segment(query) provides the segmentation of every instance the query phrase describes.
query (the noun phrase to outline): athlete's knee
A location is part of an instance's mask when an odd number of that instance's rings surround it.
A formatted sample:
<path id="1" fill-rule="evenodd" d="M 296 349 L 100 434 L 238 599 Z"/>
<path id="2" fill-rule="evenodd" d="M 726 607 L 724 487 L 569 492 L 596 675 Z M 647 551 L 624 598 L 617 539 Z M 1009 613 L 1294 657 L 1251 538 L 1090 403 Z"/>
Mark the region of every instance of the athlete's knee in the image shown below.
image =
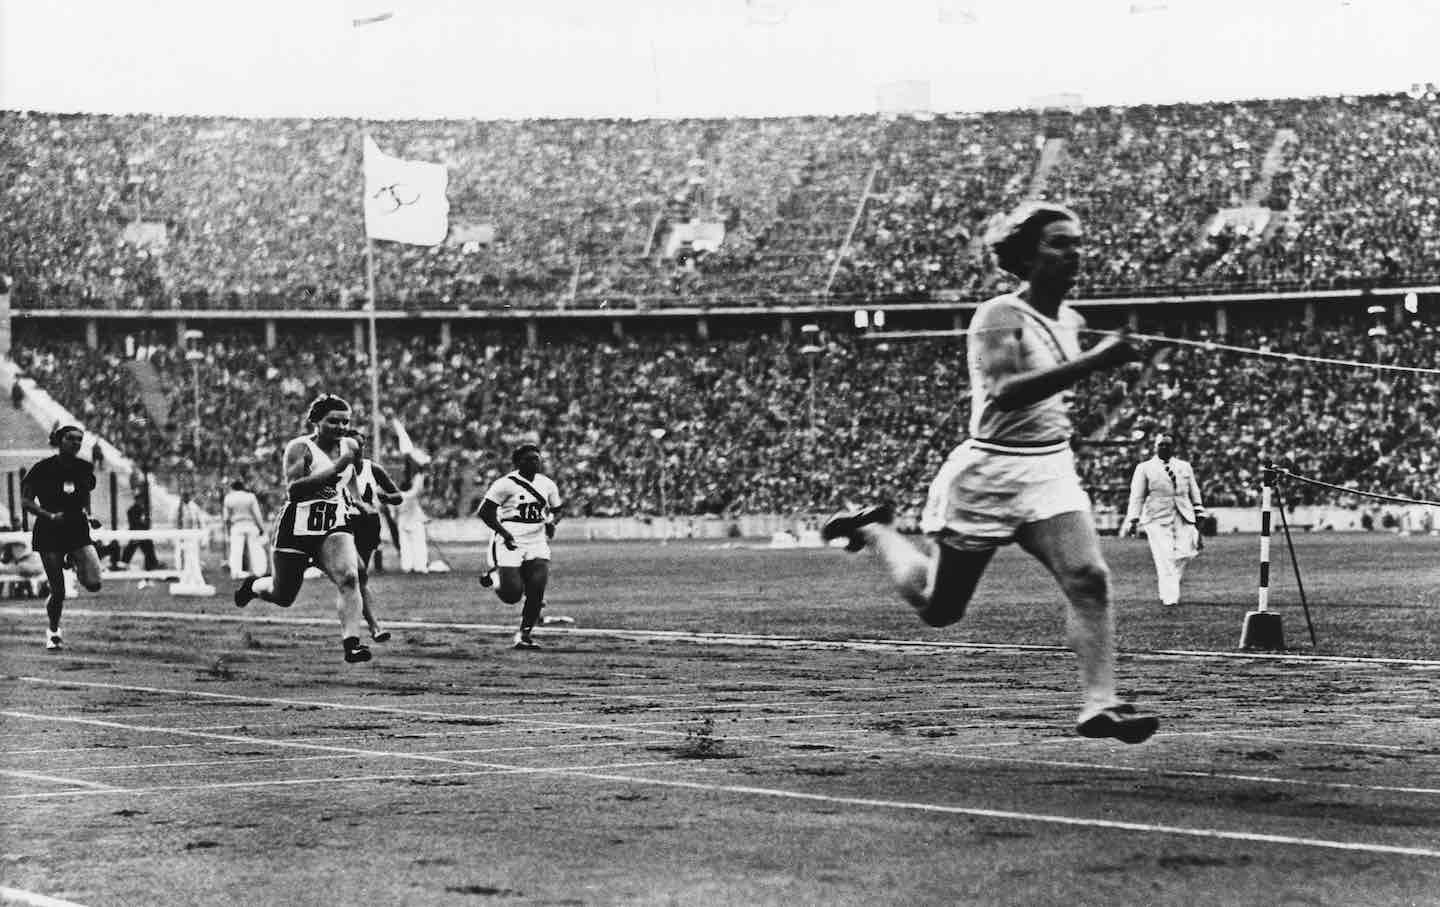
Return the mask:
<path id="1" fill-rule="evenodd" d="M 1068 567 L 1059 575 L 1060 583 L 1072 602 L 1078 605 L 1093 604 L 1103 607 L 1108 601 L 1110 586 L 1110 572 L 1107 565 L 1101 561 L 1079 563 Z"/>
<path id="2" fill-rule="evenodd" d="M 100 578 L 81 578 L 79 581 L 82 587 L 91 592 L 98 592 L 102 587 L 102 583 Z"/>
<path id="3" fill-rule="evenodd" d="M 523 587 L 511 587 L 501 584 L 497 589 L 497 595 L 501 601 L 507 604 L 515 604 L 519 602 L 523 596 Z"/>

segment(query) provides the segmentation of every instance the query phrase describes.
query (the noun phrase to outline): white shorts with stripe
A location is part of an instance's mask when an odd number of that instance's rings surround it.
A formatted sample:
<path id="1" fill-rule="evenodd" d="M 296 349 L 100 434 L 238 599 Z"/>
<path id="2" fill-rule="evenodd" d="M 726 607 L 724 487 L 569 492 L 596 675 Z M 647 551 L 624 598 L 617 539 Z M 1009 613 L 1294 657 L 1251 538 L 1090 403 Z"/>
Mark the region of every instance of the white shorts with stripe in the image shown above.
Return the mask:
<path id="1" fill-rule="evenodd" d="M 513 551 L 507 547 L 498 535 L 492 536 L 490 551 L 492 564 L 496 567 L 519 567 L 526 561 L 540 559 L 548 560 L 551 556 L 551 549 L 548 541 L 543 532 L 537 535 L 516 538 L 516 547 Z"/>
<path id="2" fill-rule="evenodd" d="M 1016 447 L 970 438 L 954 449 L 932 481 L 920 526 L 926 533 L 951 532 L 962 536 L 960 547 L 978 550 L 997 547 L 1012 542 L 1018 527 L 1070 512 L 1090 513 L 1091 503 L 1076 472 L 1074 455 L 1068 440 L 1032 447 Z"/>

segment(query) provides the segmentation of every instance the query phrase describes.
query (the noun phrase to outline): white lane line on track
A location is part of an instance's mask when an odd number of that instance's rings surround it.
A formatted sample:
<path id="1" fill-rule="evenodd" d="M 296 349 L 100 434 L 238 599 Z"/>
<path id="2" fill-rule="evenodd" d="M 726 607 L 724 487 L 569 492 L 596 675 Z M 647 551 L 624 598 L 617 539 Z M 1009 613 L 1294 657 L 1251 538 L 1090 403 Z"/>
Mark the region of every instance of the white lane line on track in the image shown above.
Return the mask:
<path id="1" fill-rule="evenodd" d="M 502 718 L 374 705 L 363 705 L 260 697 L 202 691 L 50 678 L 22 677 L 17 679 L 45 685 L 84 687 L 198 697 L 203 699 L 295 705 L 343 711 L 377 712 L 404 717 L 422 717 L 469 721 L 486 720 L 502 720 L 540 730 L 584 730 L 611 733 L 637 733 L 665 737 L 684 737 L 688 731 L 663 729 L 678 722 L 635 722 L 627 724 L 602 724 L 548 721 L 520 716 Z M 957 710 L 928 709 L 887 712 L 794 714 L 770 716 L 747 716 L 733 720 L 742 721 L 785 721 L 831 717 L 877 718 L 911 714 L 934 714 Z M 1073 739 L 1068 736 L 1038 739 L 988 741 L 967 746 L 973 749 L 990 749 L 1059 743 L 1074 744 Z M 1327 746 L 1353 747 L 1358 745 L 1349 741 L 1309 741 L 1290 738 L 1290 743 Z M 1217 737 L 1229 737 L 1221 732 L 1178 732 L 1174 735 Z M 739 741 L 774 741 L 770 738 L 747 735 L 732 735 L 728 738 Z M 343 741 L 355 738 L 349 734 L 310 739 Z M 1408 751 L 1404 746 L 1372 745 L 1389 750 Z M 1266 742 L 1272 738 L 1248 736 L 1244 738 Z M 1430 755 L 1428 750 L 1409 748 L 1419 755 Z M 834 739 L 833 731 L 826 739 Z"/>
<path id="2" fill-rule="evenodd" d="M 1176 731 L 1173 736 L 1202 737 L 1220 737 L 1227 740 L 1248 741 L 1269 744 L 1289 744 L 1315 746 L 1328 746 L 1366 750 L 1374 750 L 1408 752 L 1421 757 L 1426 757 L 1440 755 L 1430 746 L 1421 747 L 1391 744 L 1365 743 L 1352 740 L 1333 740 L 1287 737 L 1268 734 L 1264 735 L 1222 730 L 1222 731 Z"/>
<path id="3" fill-rule="evenodd" d="M 1126 765 L 1109 762 L 1088 762 L 1077 760 L 988 755 L 970 748 L 956 749 L 901 747 L 847 747 L 835 745 L 829 751 L 787 752 L 784 757 L 793 760 L 839 755 L 864 756 L 902 755 L 948 758 L 964 761 L 1020 765 L 1048 768 L 1071 768 L 1089 771 L 1141 775 L 1159 778 L 1180 778 L 1191 780 L 1255 783 L 1327 790 L 1407 794 L 1431 796 L 1440 795 L 1440 788 L 1365 784 L 1272 776 L 1228 773 L 1211 770 L 1166 769 L 1145 765 Z M 692 771 L 724 770 L 723 766 L 696 765 Z M 1012 741 L 990 745 L 996 748 L 1022 745 Z"/>
<path id="4" fill-rule="evenodd" d="M 0 886 L 0 901 L 30 905 L 34 907 L 83 907 L 83 905 L 73 902 L 30 891 L 4 886 Z"/>
<path id="5" fill-rule="evenodd" d="M 225 743 L 266 746 L 289 750 L 316 752 L 382 759 L 395 759 L 464 767 L 514 772 L 549 771 L 554 770 L 421 753 L 390 751 L 288 740 L 194 731 L 182 728 L 133 724 L 100 719 L 38 714 L 23 711 L 3 710 L 0 715 L 16 719 L 79 725 L 120 730 L 191 737 Z M 117 793 L 129 792 L 125 789 L 115 789 Z"/>
<path id="6" fill-rule="evenodd" d="M 953 815 L 1174 836 L 1440 859 L 1440 849 L 1414 847 L 1146 823 L 893 800 L 827 795 L 745 785 L 718 784 L 612 773 L 608 770 L 575 767 L 547 768 L 476 762 L 408 753 L 390 753 L 331 747 L 290 741 L 248 738 L 155 727 L 125 725 L 119 722 L 7 711 L 0 714 L 39 721 L 55 721 L 118 729 L 197 736 L 289 749 L 349 752 L 377 757 L 465 766 L 517 774 L 553 775 L 598 781 L 829 804 L 835 805 Z M 134 794 L 140 791 L 124 789 L 100 792 L 69 792 L 68 797 L 79 794 Z M 206 785 L 198 789 L 253 786 L 242 781 L 229 784 Z M 674 766 L 672 759 L 646 764 Z M 306 779 L 304 783 L 320 783 L 321 779 Z M 295 782 L 264 782 L 265 786 Z M 328 778 L 323 782 L 333 784 L 340 779 Z"/>
<path id="7" fill-rule="evenodd" d="M 1237 781 L 1352 791 L 1392 792 L 1429 795 L 1440 794 L 1440 789 L 1356 784 L 1351 783 L 1252 775 L 1241 775 L 1203 771 L 1169 770 L 1104 763 L 1092 763 L 1069 760 L 1048 760 L 1020 757 L 987 756 L 975 750 L 1030 746 L 1037 743 L 1075 743 L 1069 736 L 1038 740 L 1004 740 L 962 745 L 958 748 L 856 747 L 833 743 L 836 735 L 828 733 L 819 739 L 831 754 L 868 755 L 898 754 L 905 755 L 927 754 L 980 761 L 1023 764 L 1048 767 L 1069 768 L 1216 780 Z M 815 738 L 776 738 L 748 735 L 727 735 L 726 739 L 735 742 L 756 742 L 791 747 L 808 743 Z M 546 751 L 559 747 L 602 745 L 625 745 L 634 741 L 601 741 L 576 745 L 550 744 L 522 749 Z M 145 687 L 149 691 L 205 697 L 232 695 L 188 690 Z M 432 755 L 503 752 L 513 748 L 475 748 L 437 751 Z M 123 685 L 99 682 L 84 682 L 88 686 L 131 689 Z M 789 750 L 784 755 L 788 758 L 826 755 L 822 752 L 806 754 Z M 355 707 L 336 703 L 320 703 L 324 708 L 349 709 Z M 415 714 L 406 710 L 387 708 L 387 713 L 400 715 Z M 628 725 L 606 726 L 616 732 L 632 730 Z M 353 757 L 368 755 L 377 751 L 353 750 Z M 52 681 L 34 678 L 47 683 L 75 683 L 71 681 Z M 241 738 L 246 741 L 263 742 L 263 738 Z M 343 740 L 355 738 L 336 737 L 323 739 Z M 181 734 L 194 729 L 174 729 Z M 320 747 L 330 751 L 341 749 L 336 747 Z M 667 736 L 681 736 L 678 731 Z"/>
<path id="8" fill-rule="evenodd" d="M 323 754 L 279 757 L 236 757 L 216 759 L 138 763 L 116 763 L 72 767 L 67 770 L 80 773 L 166 771 L 178 768 L 189 768 L 223 766 L 227 767 L 266 764 L 294 764 L 312 762 L 353 760 L 367 758 L 369 754 Z M 523 746 L 456 748 L 426 751 L 431 755 L 456 757 L 494 753 L 544 753 L 568 750 L 612 748 L 633 745 L 635 741 L 619 740 Z M 77 780 L 57 778 L 53 780 L 76 784 L 92 784 L 96 787 L 115 788 L 111 785 L 95 784 Z M 9 774 L 25 774 L 18 771 Z"/>
<path id="9" fill-rule="evenodd" d="M 799 760 L 841 756 L 933 756 L 961 760 L 1051 768 L 1069 768 L 1205 781 L 1227 781 L 1343 791 L 1410 794 L 1428 796 L 1440 795 L 1440 788 L 1365 784 L 1200 770 L 1169 769 L 1058 759 L 988 755 L 975 751 L 980 748 L 1001 748 L 1025 745 L 1025 741 L 998 741 L 993 743 L 966 745 L 959 749 L 857 746 L 834 743 L 834 736 L 825 735 L 822 749 L 799 751 L 794 746 L 819 746 L 813 737 L 767 738 L 726 736 L 728 742 L 767 742 L 787 749 L 768 758 Z M 340 761 L 367 758 L 368 754 L 326 754 L 320 755 L 204 760 L 74 767 L 71 772 L 171 770 L 177 768 Z M 635 741 L 623 740 L 543 745 L 448 749 L 431 751 L 430 755 L 455 757 L 512 752 L 552 752 L 569 749 L 585 750 L 633 745 Z M 121 788 L 114 785 L 89 784 L 105 793 L 138 793 L 177 789 L 192 790 L 207 789 L 204 785 L 179 788 Z M 453 775 L 508 773 L 489 770 L 469 772 L 403 776 L 412 778 L 449 777 Z M 610 767 L 671 764 L 672 759 L 641 763 L 621 763 Z M 26 798 L 57 797 L 79 791 L 21 795 Z M 73 784 L 88 784 L 75 779 L 56 779 Z M 244 785 L 262 785 L 269 782 L 233 782 Z M 691 771 L 703 771 L 706 766 L 695 765 Z M 362 776 L 366 779 L 401 776 Z M 304 779 L 291 779 L 293 783 L 304 783 Z"/>
<path id="10" fill-rule="evenodd" d="M 113 785 L 94 782 L 68 777 L 11 769 L 0 769 L 0 776 L 12 777 L 21 779 L 108 790 L 114 789 Z"/>
<path id="11" fill-rule="evenodd" d="M 645 779 L 586 772 L 581 776 L 597 780 L 654 784 L 681 789 L 770 797 L 833 804 L 1002 819 L 1185 837 L 1298 846 L 1347 851 L 1410 856 L 1440 859 L 1440 849 L 1378 844 L 1259 833 L 1087 818 L 879 799 L 827 795 L 741 785 L 711 784 L 690 781 Z"/>
<path id="12" fill-rule="evenodd" d="M 330 709 L 338 711 L 365 712 L 456 721 L 490 721 L 523 725 L 539 729 L 557 729 L 607 731 L 632 730 L 668 736 L 684 736 L 684 732 L 665 732 L 662 728 L 676 724 L 676 720 L 659 720 L 622 724 L 548 720 L 528 714 L 472 714 L 446 711 L 423 710 L 373 704 L 352 704 L 246 695 L 69 679 L 20 676 L 16 680 L 49 686 L 90 688 L 169 695 L 180 695 L 233 702 L 260 702 L 280 705 Z M 879 711 L 834 711 L 745 716 L 732 720 L 764 722 L 840 718 L 874 719 L 911 715 L 928 715 L 989 711 L 1002 706 L 963 706 L 943 709 L 932 708 Z M 713 707 L 697 703 L 693 708 L 704 711 L 716 711 Z"/>
<path id="13" fill-rule="evenodd" d="M 521 725 L 535 729 L 584 730 L 646 734 L 663 737 L 685 736 L 685 731 L 664 729 L 681 722 L 677 720 L 646 721 L 623 724 L 603 724 L 546 720 L 527 715 L 487 714 L 477 715 L 376 705 L 351 704 L 277 698 L 66 679 L 21 676 L 19 680 L 52 686 L 69 686 L 187 696 L 234 702 L 300 706 L 456 721 L 495 721 L 512 728 Z M 933 715 L 989 711 L 1002 706 L 986 706 L 855 712 L 841 711 L 743 716 L 732 720 L 746 722 L 776 722 L 838 718 L 873 720 L 908 715 Z M 1434 755 L 1429 748 L 1392 745 L 1263 736 L 1240 732 L 1167 730 L 1165 735 L 1252 740 L 1258 742 L 1278 742 L 1321 747 L 1364 748 L 1415 753 L 1420 756 Z M 1072 737 L 1058 737 L 1012 741 L 990 741 L 972 745 L 978 749 L 1014 746 L 1035 746 L 1053 743 L 1074 743 Z M 355 738 L 352 734 L 310 739 L 343 741 Z"/>
<path id="14" fill-rule="evenodd" d="M 570 769 L 540 769 L 518 766 L 423 773 L 408 772 L 346 776 L 329 775 L 310 778 L 295 778 L 226 782 L 211 782 L 189 785 L 167 785 L 121 788 L 101 791 L 79 790 L 64 792 L 40 792 L 0 796 L 0 801 L 47 800 L 114 795 L 135 796 L 171 793 L 200 793 L 213 791 L 335 785 L 347 783 L 406 781 L 425 783 L 448 778 L 540 774 L 566 774 L 577 770 L 583 778 L 585 772 L 648 768 L 668 764 L 671 760 L 648 760 L 635 762 L 625 762 Z"/>
<path id="15" fill-rule="evenodd" d="M 1065 646 L 885 639 L 820 640 L 794 636 L 560 626 L 546 628 L 545 633 L 642 641 L 666 640 L 747 647 L 796 648 L 866 652 L 882 651 L 933 654 L 979 651 L 1010 653 L 1049 653 L 1070 656 L 1072 651 Z M 1290 663 L 1294 662 L 1332 664 L 1385 664 L 1440 669 L 1440 659 L 1381 658 L 1241 651 L 1155 650 L 1119 652 L 1121 656 L 1145 660 L 1220 659 Z M 333 629 L 334 619 L 245 613 L 211 614 L 165 611 L 108 611 L 68 607 L 67 615 L 111 619 L 137 618 L 212 623 L 263 623 Z M 390 629 L 454 630 L 507 636 L 515 631 L 512 624 L 484 624 L 461 622 L 398 621 L 386 623 Z M 15 606 L 0 606 L 0 616 L 31 616 L 34 610 Z"/>

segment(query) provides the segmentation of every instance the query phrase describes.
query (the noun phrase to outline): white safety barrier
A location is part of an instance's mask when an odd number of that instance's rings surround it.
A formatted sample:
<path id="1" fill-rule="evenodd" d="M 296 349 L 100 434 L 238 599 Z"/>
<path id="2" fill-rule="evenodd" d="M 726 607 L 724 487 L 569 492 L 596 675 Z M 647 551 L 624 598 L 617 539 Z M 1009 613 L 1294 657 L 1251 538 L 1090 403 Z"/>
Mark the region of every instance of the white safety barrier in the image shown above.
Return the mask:
<path id="1" fill-rule="evenodd" d="M 216 588 L 205 581 L 201 565 L 200 546 L 211 535 L 207 529 L 161 529 L 141 530 L 103 529 L 91 529 L 91 538 L 100 542 L 113 541 L 123 545 L 132 540 L 151 540 L 160 545 L 166 542 L 173 542 L 172 567 L 153 570 L 126 569 L 102 572 L 102 579 L 168 581 L 170 595 L 203 597 L 216 595 Z M 0 545 L 18 542 L 30 545 L 31 532 L 15 532 L 0 532 Z"/>

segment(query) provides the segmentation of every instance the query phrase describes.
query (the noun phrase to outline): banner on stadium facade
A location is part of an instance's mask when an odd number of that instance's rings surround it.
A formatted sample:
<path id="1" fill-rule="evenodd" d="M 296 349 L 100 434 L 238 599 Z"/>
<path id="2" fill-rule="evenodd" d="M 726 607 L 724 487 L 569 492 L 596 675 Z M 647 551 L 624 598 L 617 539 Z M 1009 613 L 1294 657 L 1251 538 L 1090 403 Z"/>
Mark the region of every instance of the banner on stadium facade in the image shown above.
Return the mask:
<path id="1" fill-rule="evenodd" d="M 449 204 L 447 199 L 448 175 L 444 164 L 405 160 L 385 154 L 367 134 L 364 139 L 363 163 L 364 177 L 364 219 L 368 238 L 420 245 L 433 246 L 444 242 L 448 229 Z"/>
<path id="2" fill-rule="evenodd" d="M 165 224 L 160 222 L 137 221 L 127 223 L 122 232 L 122 237 L 124 241 L 139 248 L 150 250 L 157 249 L 165 249 L 168 245 L 168 232 Z"/>
<path id="3" fill-rule="evenodd" d="M 721 222 L 691 221 L 674 225 L 671 229 L 666 244 L 666 257 L 673 257 L 684 243 L 689 243 L 696 251 L 715 251 L 722 245 L 725 237 L 725 225 Z"/>

